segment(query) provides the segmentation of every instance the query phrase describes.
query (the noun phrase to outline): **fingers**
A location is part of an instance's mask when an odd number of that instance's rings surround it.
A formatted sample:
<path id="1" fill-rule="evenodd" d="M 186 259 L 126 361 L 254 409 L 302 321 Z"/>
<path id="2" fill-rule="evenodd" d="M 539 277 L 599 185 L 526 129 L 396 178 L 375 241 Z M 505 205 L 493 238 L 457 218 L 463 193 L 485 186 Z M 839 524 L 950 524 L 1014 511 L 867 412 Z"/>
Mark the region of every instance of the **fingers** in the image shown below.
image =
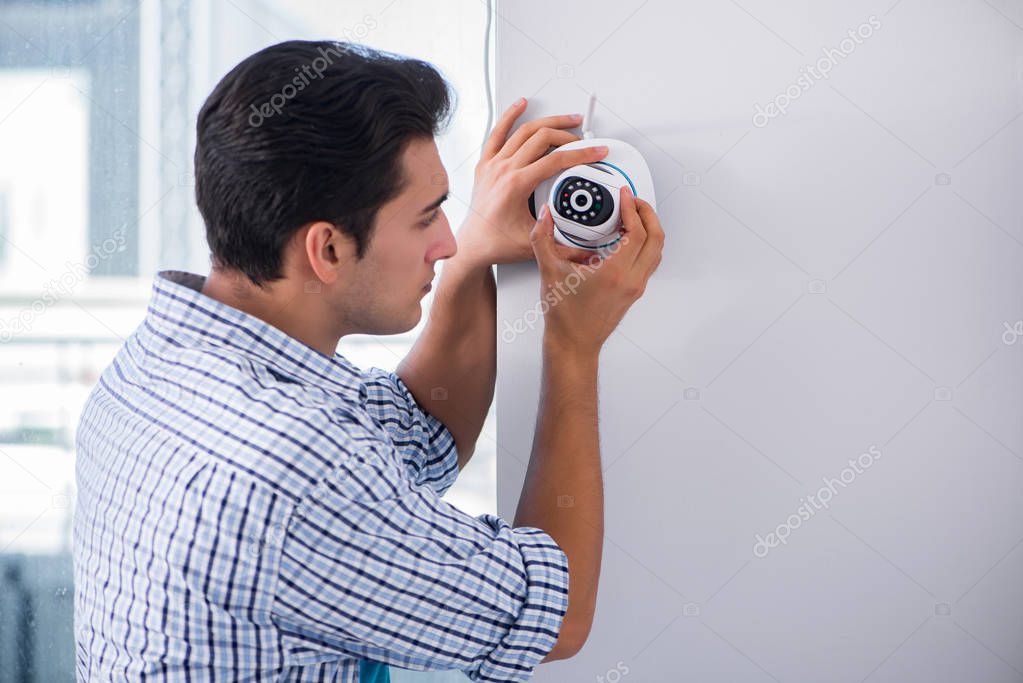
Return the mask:
<path id="1" fill-rule="evenodd" d="M 513 103 L 502 115 L 493 128 L 485 144 L 481 155 L 481 159 L 489 159 L 496 155 L 503 145 L 504 145 L 514 123 L 526 108 L 526 102 L 524 98 L 520 98 L 517 102 Z"/>
<path id="2" fill-rule="evenodd" d="M 646 240 L 646 231 L 636 208 L 636 201 L 628 184 L 621 187 L 620 196 L 620 214 L 623 225 L 622 231 L 627 239 L 623 238 L 623 243 L 614 255 L 613 260 L 625 271 L 631 270 Z"/>
<path id="3" fill-rule="evenodd" d="M 530 240 L 537 262 L 541 267 L 545 267 L 557 258 L 555 254 L 553 232 L 554 225 L 548 204 L 546 202 L 541 206 L 537 220 L 530 234 Z"/>
<path id="4" fill-rule="evenodd" d="M 518 128 L 496 154 L 497 158 L 506 158 L 512 156 L 534 133 L 543 128 L 567 129 L 580 125 L 581 118 L 576 115 L 556 115 L 528 121 Z"/>
<path id="5" fill-rule="evenodd" d="M 566 246 L 555 241 L 554 245 L 557 256 L 562 260 L 579 264 L 589 264 L 591 260 L 595 258 L 600 259 L 599 254 L 592 250 Z"/>
<path id="6" fill-rule="evenodd" d="M 548 203 L 543 203 L 540 214 L 531 233 L 530 238 L 538 263 L 547 268 L 554 267 L 563 271 L 567 268 L 569 263 L 586 263 L 594 254 L 590 250 L 570 247 L 557 242 L 554 237 L 554 223 Z"/>
<path id="7" fill-rule="evenodd" d="M 637 197 L 635 201 L 639 216 L 646 232 L 646 238 L 634 264 L 634 268 L 646 279 L 655 271 L 661 260 L 665 234 L 658 217 L 649 203 Z"/>
<path id="8" fill-rule="evenodd" d="M 579 136 L 564 130 L 549 128 L 541 128 L 528 139 L 511 157 L 514 167 L 524 167 L 545 155 L 550 147 L 556 147 L 579 140 Z"/>
<path id="9" fill-rule="evenodd" d="M 555 175 L 565 169 L 576 165 L 593 163 L 602 159 L 607 156 L 608 150 L 603 146 L 589 147 L 576 150 L 555 151 L 526 166 L 522 171 L 524 175 L 524 182 L 535 188 L 542 181 Z"/>

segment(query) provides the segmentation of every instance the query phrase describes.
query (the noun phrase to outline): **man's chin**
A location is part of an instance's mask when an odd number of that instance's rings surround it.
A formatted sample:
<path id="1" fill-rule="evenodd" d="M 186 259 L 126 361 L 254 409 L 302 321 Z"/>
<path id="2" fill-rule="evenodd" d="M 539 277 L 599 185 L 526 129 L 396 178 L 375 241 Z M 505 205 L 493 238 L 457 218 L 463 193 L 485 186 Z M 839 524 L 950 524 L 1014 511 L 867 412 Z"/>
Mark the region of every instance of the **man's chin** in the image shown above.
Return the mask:
<path id="1" fill-rule="evenodd" d="M 402 334 L 406 333 L 414 329 L 422 319 L 423 313 L 421 301 L 416 301 L 408 311 L 406 315 L 399 318 L 398 316 L 380 317 L 372 321 L 367 320 L 365 325 L 357 333 L 376 336 L 384 336 Z"/>
<path id="2" fill-rule="evenodd" d="M 373 333 L 381 336 L 403 334 L 413 330 L 418 324 L 422 318 L 423 314 L 421 303 L 417 302 L 407 316 L 400 320 L 396 318 L 390 321 L 379 330 Z"/>
<path id="3" fill-rule="evenodd" d="M 413 313 L 408 326 L 403 332 L 406 332 L 416 327 L 422 318 L 423 312 L 421 300 L 416 302 Z"/>

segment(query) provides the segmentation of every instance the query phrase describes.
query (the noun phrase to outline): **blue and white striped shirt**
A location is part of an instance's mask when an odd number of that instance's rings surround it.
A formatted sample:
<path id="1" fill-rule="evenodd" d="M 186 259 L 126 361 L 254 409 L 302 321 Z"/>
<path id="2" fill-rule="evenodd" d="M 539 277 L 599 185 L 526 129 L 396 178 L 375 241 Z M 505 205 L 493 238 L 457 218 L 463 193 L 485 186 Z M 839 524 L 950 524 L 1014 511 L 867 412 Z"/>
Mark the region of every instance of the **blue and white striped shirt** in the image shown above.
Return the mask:
<path id="1" fill-rule="evenodd" d="M 419 407 L 398 375 L 375 368 L 363 372 L 339 354 L 329 358 L 258 319 L 201 294 L 204 277 L 167 270 L 157 276 L 146 317 L 102 375 L 84 407 L 76 438 L 77 493 L 74 526 L 76 656 L 78 680 L 148 680 L 359 681 L 360 659 L 416 670 L 460 670 L 479 681 L 524 681 L 554 645 L 567 607 L 568 560 L 550 536 L 537 528 L 514 528 L 496 515 L 468 516 L 440 498 L 459 474 L 454 441 L 446 427 Z"/>

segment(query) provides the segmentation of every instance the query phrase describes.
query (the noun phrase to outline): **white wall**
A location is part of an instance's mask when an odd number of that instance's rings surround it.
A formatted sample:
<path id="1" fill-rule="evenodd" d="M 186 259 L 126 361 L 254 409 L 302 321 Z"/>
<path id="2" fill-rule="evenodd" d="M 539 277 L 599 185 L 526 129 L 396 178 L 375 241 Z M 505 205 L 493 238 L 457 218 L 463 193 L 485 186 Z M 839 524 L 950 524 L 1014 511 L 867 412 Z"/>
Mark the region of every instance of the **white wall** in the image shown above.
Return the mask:
<path id="1" fill-rule="evenodd" d="M 579 657 L 539 667 L 536 681 L 1023 681 L 1023 389 L 1023 342 L 1005 330 L 1023 318 L 1023 6 L 1006 0 L 943 0 L 694 2 L 688 0 L 531 2 L 504 0 L 497 5 L 497 111 L 525 94 L 530 116 L 580 111 L 590 90 L 598 92 L 597 134 L 625 139 L 643 151 L 651 165 L 667 239 L 662 266 L 601 355 L 600 410 L 607 516 L 601 587 L 593 635 Z M 539 386 L 541 322 L 533 330 L 498 342 L 498 498 L 501 515 L 512 518 L 531 449 Z M 534 265 L 499 267 L 499 325 L 531 318 L 540 291 Z M 784 115 L 753 117 L 791 85 L 795 94 Z M 805 72 L 831 47 L 838 50 L 827 78 Z M 791 534 L 775 548 L 753 546 L 780 526 Z M 834 485 L 827 510 L 816 497 L 825 480 L 843 477 Z M 861 27 L 866 38 L 842 41 Z"/>

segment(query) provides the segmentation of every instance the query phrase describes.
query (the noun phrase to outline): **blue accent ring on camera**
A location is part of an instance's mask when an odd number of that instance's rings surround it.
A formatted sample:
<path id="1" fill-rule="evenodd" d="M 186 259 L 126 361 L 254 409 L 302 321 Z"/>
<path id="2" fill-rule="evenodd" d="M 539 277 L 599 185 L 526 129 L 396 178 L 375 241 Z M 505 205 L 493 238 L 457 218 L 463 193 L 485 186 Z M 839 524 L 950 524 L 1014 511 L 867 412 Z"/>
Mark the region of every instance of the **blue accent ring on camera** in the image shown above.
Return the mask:
<path id="1" fill-rule="evenodd" d="M 620 173 L 628 181 L 631 190 L 634 196 L 638 196 L 636 189 L 630 177 L 622 169 L 615 165 L 608 162 L 602 161 L 596 161 L 593 165 L 599 164 L 608 166 L 614 169 Z"/>

